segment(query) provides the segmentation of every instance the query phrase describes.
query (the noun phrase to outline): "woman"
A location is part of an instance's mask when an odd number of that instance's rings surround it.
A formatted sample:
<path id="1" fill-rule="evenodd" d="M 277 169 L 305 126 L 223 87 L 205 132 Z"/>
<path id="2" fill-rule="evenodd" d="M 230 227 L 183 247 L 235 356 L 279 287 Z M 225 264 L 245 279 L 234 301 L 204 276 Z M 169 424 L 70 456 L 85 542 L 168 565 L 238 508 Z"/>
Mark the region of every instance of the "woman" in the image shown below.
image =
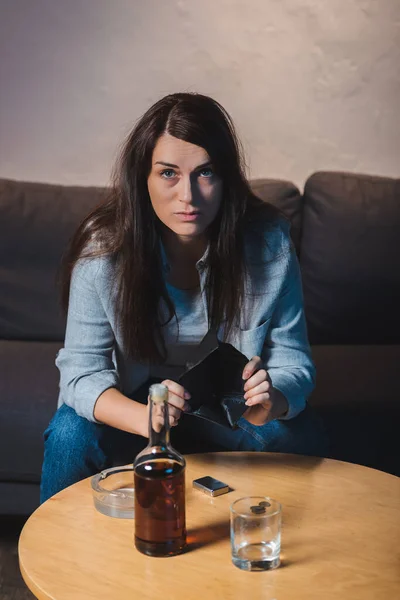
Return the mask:
<path id="1" fill-rule="evenodd" d="M 314 385 L 314 371 L 305 325 L 299 267 L 289 235 L 289 225 L 277 210 L 255 198 L 245 177 L 239 144 L 230 117 L 217 102 L 201 94 L 175 93 L 160 100 L 143 115 L 127 139 L 115 170 L 113 190 L 109 200 L 90 214 L 77 231 L 64 264 L 63 296 L 68 312 L 65 346 L 55 360 L 61 374 L 59 407 L 46 432 L 41 494 L 42 502 L 61 489 L 120 460 L 128 463 L 146 443 L 149 407 L 138 398 L 138 389 L 155 376 L 169 387 L 169 409 L 174 444 L 179 451 L 227 449 L 264 450 L 318 454 L 323 447 L 319 425 L 306 406 L 306 399 Z M 220 339 L 231 343 L 249 359 L 243 373 L 247 409 L 235 431 L 186 415 L 190 405 L 190 395 L 177 381 L 193 350 L 211 327 L 217 331 Z"/>

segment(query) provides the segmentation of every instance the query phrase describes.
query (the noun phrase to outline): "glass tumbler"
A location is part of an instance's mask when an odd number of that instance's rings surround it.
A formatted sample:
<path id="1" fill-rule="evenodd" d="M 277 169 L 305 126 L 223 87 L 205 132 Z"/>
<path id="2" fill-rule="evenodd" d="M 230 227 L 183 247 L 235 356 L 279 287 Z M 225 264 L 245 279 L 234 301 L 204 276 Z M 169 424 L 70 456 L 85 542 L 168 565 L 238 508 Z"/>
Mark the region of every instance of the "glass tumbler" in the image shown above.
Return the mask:
<path id="1" fill-rule="evenodd" d="M 272 498 L 260 496 L 242 497 L 235 501 L 230 507 L 231 529 L 231 551 L 233 564 L 243 570 L 254 571 L 270 570 L 278 567 L 280 563 L 281 521 L 281 504 Z"/>

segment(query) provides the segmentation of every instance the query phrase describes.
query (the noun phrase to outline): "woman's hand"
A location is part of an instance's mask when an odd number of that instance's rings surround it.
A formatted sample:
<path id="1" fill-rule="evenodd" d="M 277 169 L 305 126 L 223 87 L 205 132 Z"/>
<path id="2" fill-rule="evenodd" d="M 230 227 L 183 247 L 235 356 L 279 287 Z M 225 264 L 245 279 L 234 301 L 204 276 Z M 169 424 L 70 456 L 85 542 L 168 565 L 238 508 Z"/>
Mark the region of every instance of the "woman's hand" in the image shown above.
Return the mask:
<path id="1" fill-rule="evenodd" d="M 280 391 L 275 389 L 272 385 L 271 379 L 267 371 L 263 369 L 263 365 L 260 357 L 254 356 L 244 368 L 242 378 L 247 381 L 244 386 L 246 404 L 250 408 L 242 415 L 245 419 L 254 425 L 262 425 L 272 420 L 283 416 L 288 411 L 288 403 L 285 397 Z"/>
<path id="2" fill-rule="evenodd" d="M 161 382 L 169 389 L 168 400 L 169 423 L 171 427 L 176 426 L 183 412 L 189 410 L 189 405 L 186 401 L 192 396 L 179 384 L 170 380 L 165 380 Z M 164 422 L 164 418 L 162 410 L 157 411 L 157 407 L 155 407 L 156 411 L 153 417 L 153 427 L 156 431 L 160 430 Z"/>

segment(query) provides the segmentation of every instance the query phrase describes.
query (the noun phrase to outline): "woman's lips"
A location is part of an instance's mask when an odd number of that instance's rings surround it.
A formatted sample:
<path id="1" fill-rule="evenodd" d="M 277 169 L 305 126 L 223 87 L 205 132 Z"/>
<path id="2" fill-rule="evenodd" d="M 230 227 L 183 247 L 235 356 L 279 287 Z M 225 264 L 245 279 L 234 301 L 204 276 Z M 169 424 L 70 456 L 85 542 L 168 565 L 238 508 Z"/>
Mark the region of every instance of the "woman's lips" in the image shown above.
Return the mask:
<path id="1" fill-rule="evenodd" d="M 202 213 L 198 212 L 191 212 L 189 213 L 181 212 L 179 213 L 175 213 L 178 218 L 183 221 L 188 222 L 194 221 L 198 220 Z"/>

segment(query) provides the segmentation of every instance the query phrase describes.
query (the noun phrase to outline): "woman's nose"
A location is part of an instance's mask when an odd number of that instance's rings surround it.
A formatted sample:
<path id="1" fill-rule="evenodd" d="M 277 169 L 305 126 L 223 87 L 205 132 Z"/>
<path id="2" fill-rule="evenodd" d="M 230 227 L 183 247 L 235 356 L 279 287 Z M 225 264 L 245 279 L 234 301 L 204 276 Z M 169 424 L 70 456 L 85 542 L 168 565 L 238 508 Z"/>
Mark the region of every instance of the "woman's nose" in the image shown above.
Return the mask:
<path id="1" fill-rule="evenodd" d="M 192 201 L 193 194 L 192 193 L 192 183 L 190 177 L 182 177 L 180 186 L 179 191 L 179 200 L 182 202 L 187 203 L 191 203 Z"/>

